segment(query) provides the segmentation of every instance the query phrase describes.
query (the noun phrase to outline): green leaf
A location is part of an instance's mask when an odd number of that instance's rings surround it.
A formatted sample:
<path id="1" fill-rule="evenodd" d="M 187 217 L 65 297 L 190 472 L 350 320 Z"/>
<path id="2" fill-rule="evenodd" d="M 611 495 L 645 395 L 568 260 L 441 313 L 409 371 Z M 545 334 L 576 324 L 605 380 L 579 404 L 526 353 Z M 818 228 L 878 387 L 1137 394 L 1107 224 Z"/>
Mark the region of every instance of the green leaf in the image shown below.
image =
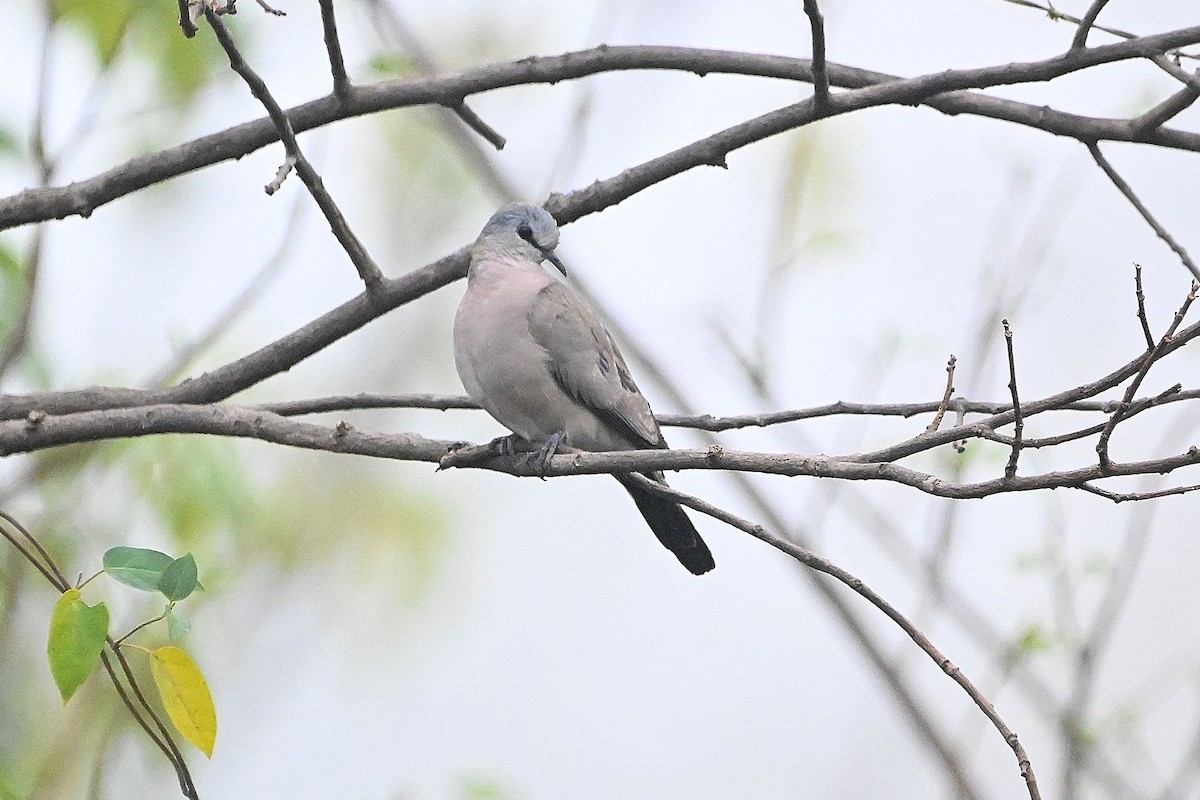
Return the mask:
<path id="1" fill-rule="evenodd" d="M 369 70 L 373 75 L 383 78 L 390 78 L 403 77 L 416 74 L 415 64 L 409 59 L 401 55 L 393 53 L 380 53 L 372 57 L 369 62 Z"/>
<path id="2" fill-rule="evenodd" d="M 25 269 L 21 259 L 13 248 L 6 242 L 0 242 L 0 345 L 6 342 L 15 324 L 21 307 L 29 290 Z"/>
<path id="3" fill-rule="evenodd" d="M 0 157 L 13 157 L 21 155 L 22 149 L 19 138 L 16 133 L 12 129 L 5 125 L 0 124 Z"/>
<path id="4" fill-rule="evenodd" d="M 190 633 L 191 627 L 190 622 L 171 608 L 167 613 L 168 637 L 174 641 L 180 641 L 185 638 Z"/>
<path id="5" fill-rule="evenodd" d="M 47 650 L 52 674 L 65 704 L 93 671 L 105 642 L 109 619 L 109 612 L 103 602 L 91 607 L 82 601 L 79 589 L 69 589 L 59 598 L 52 613 Z"/>
<path id="6" fill-rule="evenodd" d="M 172 557 L 162 552 L 150 549 L 127 547 L 115 547 L 108 550 L 103 557 L 103 570 L 119 582 L 143 591 L 158 592 L 165 569 L 175 561 Z"/>
<path id="7" fill-rule="evenodd" d="M 207 683 L 200 669 L 184 650 L 170 645 L 158 648 L 151 653 L 150 662 L 152 676 L 166 711 L 173 724 L 186 739 L 211 758 L 217 730 L 215 706 Z"/>
<path id="8" fill-rule="evenodd" d="M 1025 656 L 1047 651 L 1052 648 L 1052 642 L 1048 633 L 1040 623 L 1034 623 L 1025 629 L 1013 647 L 1018 655 Z"/>
<path id="9" fill-rule="evenodd" d="M 198 587 L 196 562 L 192 554 L 188 554 L 171 562 L 163 571 L 157 589 L 170 601 L 174 602 L 185 599 Z"/>
<path id="10" fill-rule="evenodd" d="M 126 35 L 130 22 L 141 3 L 134 0 L 105 0 L 101 3 L 94 0 L 53 0 L 52 11 L 55 21 L 66 21 L 78 29 L 91 46 L 98 61 L 104 68 L 111 65 L 117 54 Z"/>

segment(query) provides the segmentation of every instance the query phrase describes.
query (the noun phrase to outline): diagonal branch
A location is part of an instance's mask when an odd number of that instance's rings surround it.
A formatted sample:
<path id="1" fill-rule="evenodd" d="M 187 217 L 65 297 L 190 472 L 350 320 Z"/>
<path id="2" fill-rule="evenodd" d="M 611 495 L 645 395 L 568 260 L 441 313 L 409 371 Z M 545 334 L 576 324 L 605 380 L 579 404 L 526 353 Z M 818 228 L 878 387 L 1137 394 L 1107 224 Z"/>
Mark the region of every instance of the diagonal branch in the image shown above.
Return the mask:
<path id="1" fill-rule="evenodd" d="M 1093 0 L 1082 18 L 1079 22 L 1071 44 L 1072 50 L 1086 47 L 1089 33 L 1099 15 L 1110 0 Z"/>
<path id="2" fill-rule="evenodd" d="M 1087 146 L 1093 158 L 1114 185 L 1134 207 L 1155 232 L 1177 255 L 1196 280 L 1200 280 L 1200 269 L 1185 250 L 1157 220 L 1129 185 L 1115 170 L 1101 152 L 1097 143 L 1091 141 Z"/>
<path id="3" fill-rule="evenodd" d="M 357 270 L 369 293 L 377 293 L 383 281 L 382 273 L 359 240 L 354 234 L 334 201 L 325 188 L 320 177 L 302 153 L 287 115 L 277 103 L 262 80 L 247 64 L 218 14 L 206 6 L 205 16 L 229 59 L 231 68 L 241 76 L 256 97 L 266 108 L 289 157 L 295 164 L 295 169 L 328 221 L 333 232 Z"/>
<path id="4" fill-rule="evenodd" d="M 723 51 L 644 46 L 640 47 L 606 47 L 545 58 L 534 58 L 471 69 L 454 76 L 387 81 L 358 87 L 344 100 L 329 96 L 288 109 L 287 116 L 296 133 L 337 121 L 390 109 L 429 104 L 446 105 L 478 93 L 511 86 L 556 82 L 612 71 L 642 69 L 691 71 L 699 74 L 724 73 L 807 81 L 813 80 L 810 60 Z M 1086 117 L 963 90 L 1019 83 L 1045 81 L 1102 64 L 1152 56 L 1174 46 L 1200 42 L 1199 26 L 1125 42 L 1082 50 L 1048 60 L 967 70 L 952 70 L 911 79 L 828 63 L 830 83 L 855 91 L 838 94 L 839 112 L 890 104 L 923 104 L 950 115 L 969 114 L 1004 120 L 1084 141 L 1135 141 L 1127 121 Z M 29 189 L 0 201 L 0 229 L 75 215 L 88 216 L 101 205 L 164 180 L 253 152 L 280 139 L 278 129 L 270 119 L 260 119 L 126 162 L 99 175 L 64 186 Z M 1157 146 L 1200 152 L 1200 134 L 1158 127 L 1140 141 Z M 845 106 L 847 98 L 872 86 L 879 89 Z M 813 118 L 797 120 L 797 125 L 810 123 Z"/>
<path id="5" fill-rule="evenodd" d="M 885 599 L 857 577 L 828 560 L 785 539 L 760 525 L 750 522 L 698 498 L 636 474 L 635 480 L 647 489 L 714 518 L 753 536 L 800 561 L 805 566 L 833 577 L 867 600 L 892 620 L 952 679 L 961 687 L 986 716 L 1013 751 L 1031 799 L 1036 800 L 1041 796 L 1031 762 L 1017 736 L 1002 719 L 991 702 L 957 666 L 938 649 L 920 629 Z"/>

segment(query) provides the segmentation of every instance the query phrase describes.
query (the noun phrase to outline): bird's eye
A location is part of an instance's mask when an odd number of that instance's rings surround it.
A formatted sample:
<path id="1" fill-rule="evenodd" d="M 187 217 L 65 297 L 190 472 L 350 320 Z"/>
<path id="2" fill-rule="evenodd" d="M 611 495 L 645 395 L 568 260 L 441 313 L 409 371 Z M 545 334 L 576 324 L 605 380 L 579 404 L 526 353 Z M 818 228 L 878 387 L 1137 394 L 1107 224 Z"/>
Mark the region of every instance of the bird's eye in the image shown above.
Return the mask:
<path id="1" fill-rule="evenodd" d="M 527 223 L 523 223 L 517 227 L 517 234 L 523 239 L 536 247 L 536 243 L 534 241 L 532 227 Z"/>

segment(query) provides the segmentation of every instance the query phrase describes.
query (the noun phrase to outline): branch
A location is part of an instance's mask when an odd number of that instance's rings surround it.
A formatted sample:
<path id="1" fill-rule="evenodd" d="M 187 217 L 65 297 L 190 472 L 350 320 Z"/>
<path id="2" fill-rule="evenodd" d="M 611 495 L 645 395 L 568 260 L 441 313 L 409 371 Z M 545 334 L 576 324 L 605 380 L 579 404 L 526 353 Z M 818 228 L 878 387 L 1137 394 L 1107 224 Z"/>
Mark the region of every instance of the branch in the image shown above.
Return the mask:
<path id="1" fill-rule="evenodd" d="M 438 464 L 443 467 L 470 466 L 526 477 L 701 469 L 854 480 L 880 480 L 906 485 L 936 497 L 975 499 L 1002 493 L 1071 488 L 1106 477 L 1164 473 L 1200 463 L 1200 448 L 1193 446 L 1183 453 L 1141 462 L 1094 464 L 1069 470 L 967 483 L 952 482 L 921 471 L 856 454 L 835 456 L 736 451 L 718 446 L 697 449 L 586 453 L 552 456 L 544 472 L 533 468 L 521 457 L 493 457 L 481 462 L 479 457 L 495 453 L 486 445 L 464 447 L 461 442 L 429 439 L 416 433 L 390 434 L 366 433 L 342 422 L 332 427 L 300 422 L 258 409 L 228 404 L 207 405 L 164 405 L 94 411 L 47 417 L 34 426 L 22 421 L 0 422 L 0 456 L 76 443 L 172 433 L 205 434 L 253 439 L 312 450 Z M 919 452 L 947 442 L 941 440 L 946 433 L 955 438 L 980 437 L 986 426 L 979 423 L 923 436 Z"/>
<path id="2" fill-rule="evenodd" d="M 344 217 L 324 186 L 321 178 L 302 153 L 287 115 L 277 103 L 262 80 L 249 66 L 241 55 L 219 16 L 212 8 L 205 6 L 205 16 L 230 60 L 230 67 L 244 79 L 253 94 L 265 107 L 288 154 L 288 158 L 294 162 L 296 171 L 306 186 L 328 221 L 335 236 L 346 252 L 370 293 L 376 293 L 383 281 L 382 273 L 348 225 Z M 272 193 L 273 183 L 266 186 L 268 194 Z"/>
<path id="3" fill-rule="evenodd" d="M 1117 188 L 1135 208 L 1154 231 L 1177 255 L 1196 280 L 1200 280 L 1200 268 L 1192 260 L 1186 251 L 1155 218 L 1129 185 L 1115 170 L 1103 155 L 1096 142 L 1086 144 L 1093 158 Z"/>
<path id="4" fill-rule="evenodd" d="M 1135 264 L 1135 295 L 1137 303 L 1137 314 L 1146 343 L 1147 351 L 1153 350 L 1155 343 L 1150 327 L 1145 307 L 1145 296 L 1142 281 L 1142 269 L 1140 265 Z"/>
<path id="5" fill-rule="evenodd" d="M 830 94 L 829 79 L 826 62 L 826 48 L 823 18 L 819 8 L 817 0 L 803 0 L 804 13 L 809 17 L 812 42 L 812 70 L 814 90 L 814 101 L 818 109 L 822 111 L 830 107 Z"/>
<path id="6" fill-rule="evenodd" d="M 828 560 L 768 530 L 698 498 L 636 474 L 633 478 L 646 489 L 714 518 L 753 536 L 792 557 L 809 568 L 831 576 L 864 598 L 892 620 L 951 678 L 962 688 L 981 710 L 1013 750 L 1030 796 L 1034 800 L 1041 797 L 1030 760 L 1017 736 L 997 713 L 994 706 L 964 673 L 932 643 L 922 631 L 890 603 L 860 579 Z"/>
<path id="7" fill-rule="evenodd" d="M 333 94 L 340 99 L 346 97 L 353 88 L 347 75 L 339 40 L 333 6 L 333 0 L 320 0 L 320 6 L 324 35 L 324 39 L 329 58 L 333 87 Z"/>
<path id="8" fill-rule="evenodd" d="M 935 416 L 925 430 L 929 432 L 938 430 L 948 408 L 954 389 L 954 375 L 956 363 L 956 358 L 952 353 L 948 360 L 946 368 L 947 376 L 946 385 L 942 399 L 938 405 Z"/>
<path id="9" fill-rule="evenodd" d="M 813 80 L 810 60 L 733 52 L 664 47 L 606 47 L 545 58 L 535 58 L 475 68 L 454 76 L 386 81 L 358 87 L 344 100 L 331 95 L 287 110 L 294 132 L 301 132 L 336 121 L 390 109 L 429 104 L 445 105 L 474 94 L 510 86 L 558 82 L 611 71 L 642 69 L 691 71 L 699 74 L 724 73 L 805 81 Z M 854 91 L 838 94 L 839 112 L 890 104 L 923 104 L 947 114 L 970 114 L 1008 121 L 1084 141 L 1134 141 L 1127 121 L 1086 117 L 962 90 L 1048 80 L 1101 64 L 1149 56 L 1177 46 L 1200 42 L 1200 26 L 1102 47 L 1090 48 L 1040 62 L 1021 63 L 971 70 L 953 70 L 911 79 L 828 63 L 831 84 L 868 93 L 845 106 Z M 279 133 L 270 119 L 260 119 L 129 161 L 99 175 L 64 186 L 27 190 L 0 201 L 0 230 L 39 221 L 89 215 L 101 205 L 167 179 L 242 156 L 279 140 Z M 1158 127 L 1141 140 L 1158 146 L 1200 152 L 1200 134 Z M 615 192 L 611 178 L 606 191 Z M 800 118 L 796 126 L 813 120 Z"/>
<path id="10" fill-rule="evenodd" d="M 1174 94 L 1131 121 L 1131 126 L 1136 137 L 1142 137 L 1146 132 L 1156 129 L 1192 105 L 1200 96 L 1200 71 L 1190 76 L 1191 80 L 1181 89 Z"/>
<path id="11" fill-rule="evenodd" d="M 1181 306 L 1177 311 L 1171 324 L 1157 344 L 1145 356 L 1134 378 L 1129 384 L 1118 408 L 1111 416 L 1101 433 L 1096 449 L 1101 469 L 1106 470 L 1114 466 L 1108 455 L 1108 446 L 1109 440 L 1117 424 L 1124 419 L 1132 403 L 1132 399 L 1152 366 L 1165 354 L 1166 350 L 1175 340 L 1175 333 L 1200 289 L 1200 283 L 1193 282 L 1190 291 Z"/>
<path id="12" fill-rule="evenodd" d="M 1109 0 L 1093 0 L 1083 17 L 1079 22 L 1071 44 L 1071 49 L 1078 49 L 1086 47 L 1089 33 L 1100 13 L 1107 4 Z"/>
<path id="13" fill-rule="evenodd" d="M 1002 320 L 1010 379 L 1008 386 L 1011 394 L 1014 420 L 1014 434 L 1012 438 L 1012 449 L 1005 470 L 1005 478 L 1013 478 L 1016 474 L 1019 455 L 1022 446 L 1023 420 L 1018 392 L 1012 334 L 1008 321 Z"/>

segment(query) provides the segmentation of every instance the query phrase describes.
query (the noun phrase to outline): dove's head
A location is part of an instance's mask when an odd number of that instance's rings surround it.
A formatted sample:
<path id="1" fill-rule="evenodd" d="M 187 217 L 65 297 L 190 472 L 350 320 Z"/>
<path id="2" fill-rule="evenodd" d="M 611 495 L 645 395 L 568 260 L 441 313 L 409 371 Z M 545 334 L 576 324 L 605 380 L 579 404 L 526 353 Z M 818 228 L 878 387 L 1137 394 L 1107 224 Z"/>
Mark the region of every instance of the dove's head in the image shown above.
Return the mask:
<path id="1" fill-rule="evenodd" d="M 565 276 L 566 268 L 554 253 L 559 241 L 559 230 L 554 218 L 541 207 L 523 203 L 514 203 L 505 206 L 496 211 L 481 231 L 478 242 L 514 250 L 534 261 L 550 260 Z"/>

